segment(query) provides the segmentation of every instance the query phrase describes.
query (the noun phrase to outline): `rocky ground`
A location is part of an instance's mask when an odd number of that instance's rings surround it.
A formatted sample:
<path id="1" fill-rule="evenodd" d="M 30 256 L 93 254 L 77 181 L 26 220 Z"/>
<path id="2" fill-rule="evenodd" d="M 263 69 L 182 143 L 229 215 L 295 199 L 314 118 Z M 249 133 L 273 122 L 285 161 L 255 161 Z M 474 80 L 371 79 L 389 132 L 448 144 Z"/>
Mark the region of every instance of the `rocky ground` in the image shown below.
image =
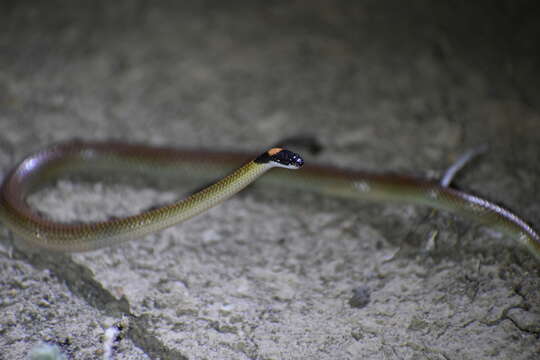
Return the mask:
<path id="1" fill-rule="evenodd" d="M 486 144 L 490 150 L 456 178 L 457 186 L 507 205 L 540 229 L 540 58 L 537 43 L 540 33 L 534 2 L 374 1 L 120 1 L 3 1 L 0 6 L 0 170 L 3 176 L 22 156 L 55 142 L 76 138 L 238 150 L 259 151 L 286 137 L 307 135 L 321 142 L 321 154 L 305 156 L 308 162 L 336 163 L 344 167 L 437 177 L 466 150 Z M 18 249 L 3 225 L 0 256 L 0 359 L 26 359 L 32 348 L 43 342 L 57 345 L 69 359 L 102 359 L 106 328 L 122 328 L 114 345 L 112 359 L 538 359 L 540 355 L 540 264 L 509 238 L 450 214 L 407 205 L 362 203 L 258 186 L 188 222 L 125 245 L 74 255 L 37 254 Z M 150 187 L 64 182 L 30 197 L 31 204 L 55 219 L 88 221 L 126 214 L 176 196 Z"/>

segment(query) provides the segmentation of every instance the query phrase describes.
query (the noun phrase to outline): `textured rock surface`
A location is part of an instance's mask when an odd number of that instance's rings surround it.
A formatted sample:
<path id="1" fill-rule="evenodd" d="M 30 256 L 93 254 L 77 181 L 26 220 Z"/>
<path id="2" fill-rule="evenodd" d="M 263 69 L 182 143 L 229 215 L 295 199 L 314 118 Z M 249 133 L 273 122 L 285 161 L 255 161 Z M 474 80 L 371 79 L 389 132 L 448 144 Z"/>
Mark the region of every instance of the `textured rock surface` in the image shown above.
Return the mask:
<path id="1" fill-rule="evenodd" d="M 540 31 L 533 2 L 479 2 L 467 5 L 453 2 L 401 1 L 303 1 L 166 2 L 120 1 L 4 2 L 0 7 L 0 168 L 4 175 L 21 156 L 54 142 L 75 138 L 106 139 L 258 151 L 283 138 L 306 133 L 322 141 L 324 151 L 309 162 L 333 161 L 347 167 L 437 176 L 465 150 L 487 142 L 491 151 L 459 176 L 456 184 L 509 206 L 540 229 L 540 162 L 540 106 L 538 50 L 534 45 Z M 2 236 L 0 259 L 0 359 L 25 359 L 32 346 L 41 342 L 58 343 L 71 359 L 100 359 L 105 328 L 122 321 L 126 330 L 114 349 L 114 359 L 536 359 L 540 357 L 540 276 L 538 263 L 508 239 L 457 217 L 416 207 L 360 203 L 255 187 L 201 216 L 179 226 L 120 247 L 70 256 L 29 255 L 13 248 L 6 230 Z M 102 184 L 93 185 L 64 182 L 31 198 L 32 204 L 56 219 L 89 220 L 128 213 L 175 196 L 153 190 Z"/>

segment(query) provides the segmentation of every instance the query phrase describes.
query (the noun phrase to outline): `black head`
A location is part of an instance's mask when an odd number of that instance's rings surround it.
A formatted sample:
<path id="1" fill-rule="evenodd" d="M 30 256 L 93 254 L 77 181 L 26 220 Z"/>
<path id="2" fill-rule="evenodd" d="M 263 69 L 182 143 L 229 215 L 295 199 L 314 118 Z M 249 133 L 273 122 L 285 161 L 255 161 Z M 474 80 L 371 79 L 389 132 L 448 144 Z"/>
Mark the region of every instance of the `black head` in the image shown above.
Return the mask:
<path id="1" fill-rule="evenodd" d="M 276 166 L 291 169 L 298 169 L 304 164 L 304 160 L 297 154 L 291 151 L 280 148 L 272 148 L 259 156 L 254 162 L 262 164 L 267 163 L 272 163 Z"/>

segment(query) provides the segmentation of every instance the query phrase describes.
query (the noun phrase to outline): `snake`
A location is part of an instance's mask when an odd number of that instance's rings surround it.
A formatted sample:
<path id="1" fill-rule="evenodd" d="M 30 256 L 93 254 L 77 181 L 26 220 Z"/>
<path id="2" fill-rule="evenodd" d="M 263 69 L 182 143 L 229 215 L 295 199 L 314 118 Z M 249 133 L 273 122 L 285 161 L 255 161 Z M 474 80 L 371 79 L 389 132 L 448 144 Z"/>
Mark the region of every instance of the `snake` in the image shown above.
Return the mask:
<path id="1" fill-rule="evenodd" d="M 25 157 L 5 176 L 0 189 L 0 220 L 11 231 L 34 248 L 62 252 L 76 252 L 89 251 L 135 239 L 180 223 L 213 207 L 234 195 L 258 179 L 265 187 L 275 185 L 278 190 L 284 187 L 347 199 L 396 202 L 420 205 L 451 212 L 490 227 L 512 238 L 540 261 L 540 236 L 525 220 L 506 208 L 476 195 L 431 180 L 396 174 L 382 174 L 345 169 L 329 165 L 305 164 L 302 156 L 283 148 L 273 148 L 259 155 L 196 149 L 185 149 L 109 141 L 89 141 L 75 140 L 53 145 Z M 220 179 L 180 200 L 128 216 L 92 222 L 72 223 L 54 221 L 30 206 L 27 200 L 29 195 L 65 176 L 84 176 L 99 177 L 108 174 L 120 174 L 130 179 L 146 176 L 174 181 L 182 177 L 207 182 Z"/>

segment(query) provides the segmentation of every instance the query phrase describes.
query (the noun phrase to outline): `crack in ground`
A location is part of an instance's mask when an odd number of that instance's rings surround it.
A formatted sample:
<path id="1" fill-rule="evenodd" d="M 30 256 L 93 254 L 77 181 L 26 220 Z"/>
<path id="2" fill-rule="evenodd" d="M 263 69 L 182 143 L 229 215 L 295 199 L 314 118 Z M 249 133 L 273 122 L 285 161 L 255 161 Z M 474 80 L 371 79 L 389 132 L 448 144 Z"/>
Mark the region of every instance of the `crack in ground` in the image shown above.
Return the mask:
<path id="1" fill-rule="evenodd" d="M 23 260 L 40 269 L 49 269 L 59 280 L 64 282 L 73 294 L 83 299 L 86 303 L 109 316 L 118 318 L 127 317 L 129 321 L 128 337 L 132 340 L 135 345 L 152 358 L 159 358 L 163 360 L 189 360 L 184 354 L 168 347 L 150 331 L 151 327 L 149 315 L 136 316 L 131 313 L 129 301 L 123 295 L 119 300 L 115 297 L 95 279 L 91 270 L 84 266 L 75 262 L 69 255 L 61 254 L 28 254 L 14 249 L 12 258 Z"/>
<path id="2" fill-rule="evenodd" d="M 520 325 L 520 323 L 509 315 L 509 311 L 515 309 L 521 309 L 527 311 L 528 307 L 522 303 L 517 305 L 513 305 L 508 307 L 503 310 L 500 316 L 496 319 L 488 321 L 484 320 L 479 322 L 487 326 L 495 326 L 499 325 L 502 321 L 508 320 L 518 329 L 523 332 L 528 333 L 534 335 L 539 338 L 540 334 L 540 331 L 536 331 L 524 326 Z"/>

